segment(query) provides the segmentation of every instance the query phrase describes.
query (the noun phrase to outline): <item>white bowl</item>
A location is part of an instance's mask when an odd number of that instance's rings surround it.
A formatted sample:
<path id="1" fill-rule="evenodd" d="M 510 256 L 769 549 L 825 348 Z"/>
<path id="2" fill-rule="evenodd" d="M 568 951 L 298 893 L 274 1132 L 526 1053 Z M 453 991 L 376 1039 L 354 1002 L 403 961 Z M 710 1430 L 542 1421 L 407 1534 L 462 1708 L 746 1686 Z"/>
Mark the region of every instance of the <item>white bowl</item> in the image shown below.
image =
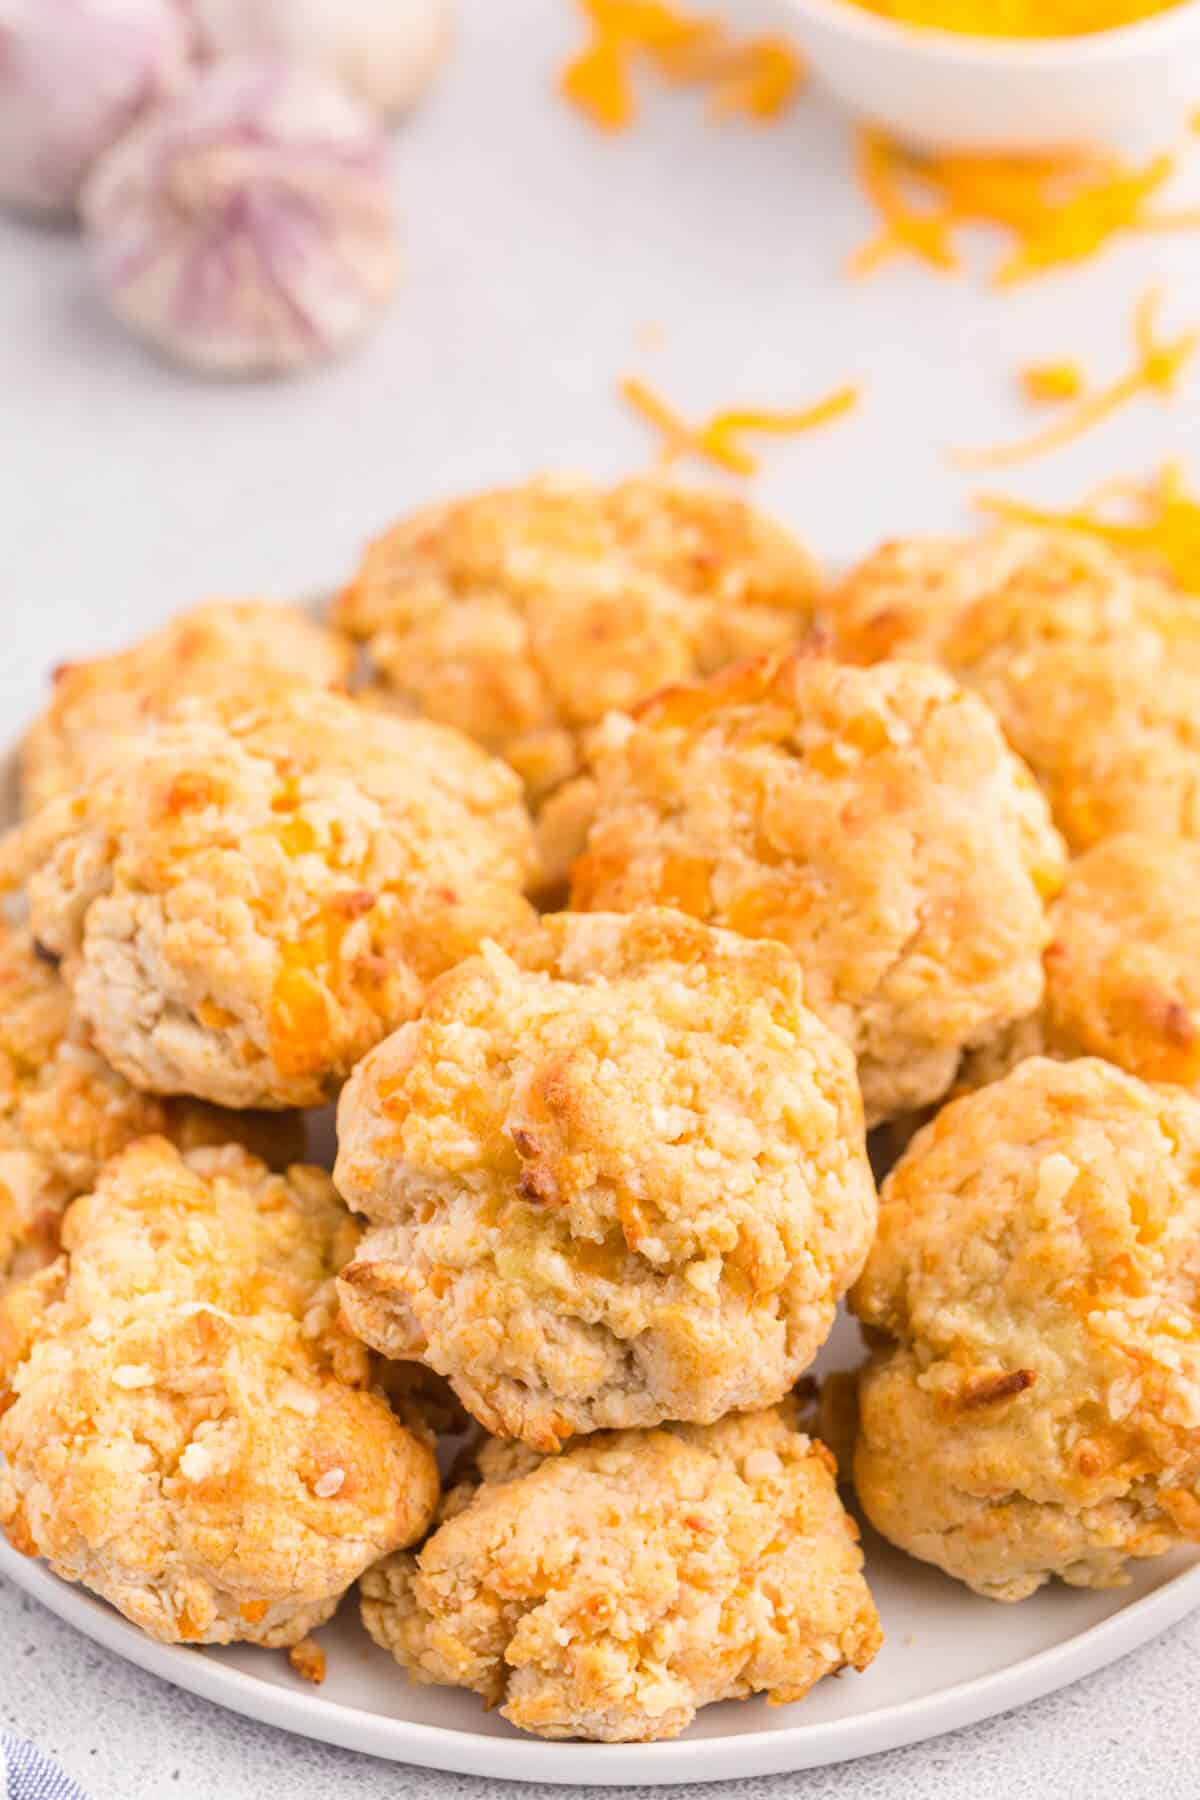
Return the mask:
<path id="1" fill-rule="evenodd" d="M 1036 154 L 1117 140 L 1135 131 L 1174 129 L 1178 118 L 1200 99 L 1200 0 L 1190 0 L 1132 25 L 1090 35 L 1053 39 L 984 38 L 898 24 L 846 0 L 787 0 L 795 17 L 795 32 L 807 54 L 815 79 L 854 115 L 920 150 Z"/>

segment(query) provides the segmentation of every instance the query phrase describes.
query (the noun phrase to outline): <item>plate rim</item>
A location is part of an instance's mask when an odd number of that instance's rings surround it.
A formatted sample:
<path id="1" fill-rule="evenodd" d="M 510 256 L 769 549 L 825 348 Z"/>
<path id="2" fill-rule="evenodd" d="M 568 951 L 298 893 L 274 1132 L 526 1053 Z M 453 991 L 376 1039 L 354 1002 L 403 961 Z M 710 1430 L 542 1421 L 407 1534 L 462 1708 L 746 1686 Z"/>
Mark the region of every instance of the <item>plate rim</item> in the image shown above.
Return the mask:
<path id="1" fill-rule="evenodd" d="M 988 1674 L 847 1718 L 691 1740 L 609 1745 L 499 1737 L 389 1716 L 267 1683 L 196 1648 L 160 1644 L 145 1636 L 104 1602 L 0 1542 L 0 1573 L 67 1624 L 114 1654 L 166 1682 L 259 1723 L 378 1758 L 454 1773 L 551 1785 L 658 1786 L 789 1773 L 905 1747 L 999 1715 L 1096 1672 L 1175 1624 L 1200 1603 L 1200 1560 L 1080 1633 Z"/>

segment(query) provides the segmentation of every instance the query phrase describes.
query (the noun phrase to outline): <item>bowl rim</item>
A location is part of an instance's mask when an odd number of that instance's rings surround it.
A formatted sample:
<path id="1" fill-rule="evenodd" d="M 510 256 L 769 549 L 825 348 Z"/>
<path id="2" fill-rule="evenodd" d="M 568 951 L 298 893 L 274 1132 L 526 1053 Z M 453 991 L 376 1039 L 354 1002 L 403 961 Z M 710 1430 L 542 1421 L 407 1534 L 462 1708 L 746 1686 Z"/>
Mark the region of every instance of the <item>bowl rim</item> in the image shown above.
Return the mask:
<path id="1" fill-rule="evenodd" d="M 1006 72 L 1117 64 L 1141 51 L 1156 51 L 1200 31 L 1200 0 L 1176 0 L 1162 11 L 1121 26 L 1067 36 L 1035 38 L 977 36 L 937 27 L 899 22 L 873 12 L 851 0 L 785 0 L 794 11 L 872 47 L 947 65 L 970 64 L 974 69 Z"/>

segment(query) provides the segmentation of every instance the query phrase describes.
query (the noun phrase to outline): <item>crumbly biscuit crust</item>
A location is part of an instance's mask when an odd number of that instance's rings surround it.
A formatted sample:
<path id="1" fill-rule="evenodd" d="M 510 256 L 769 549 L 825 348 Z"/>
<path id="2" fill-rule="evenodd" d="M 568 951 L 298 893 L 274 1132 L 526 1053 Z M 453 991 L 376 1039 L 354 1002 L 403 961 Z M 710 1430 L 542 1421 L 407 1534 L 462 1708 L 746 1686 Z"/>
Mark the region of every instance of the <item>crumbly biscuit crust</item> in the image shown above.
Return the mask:
<path id="1" fill-rule="evenodd" d="M 355 654 L 348 640 L 295 609 L 263 601 L 213 601 L 190 609 L 130 648 L 108 656 L 67 664 L 56 670 L 51 703 L 26 734 L 20 752 L 22 808 L 31 813 L 58 795 L 90 784 L 127 735 L 151 726 L 183 698 L 205 696 L 255 703 L 269 685 L 294 683 L 332 689 L 347 685 Z"/>
<path id="2" fill-rule="evenodd" d="M 37 952 L 30 931 L 0 922 L 0 1286 L 55 1259 L 62 1214 L 69 1201 L 92 1186 L 104 1162 L 138 1137 L 161 1133 L 184 1148 L 240 1140 L 278 1166 L 294 1158 L 304 1141 L 300 1123 L 279 1115 L 235 1114 L 191 1100 L 164 1101 L 137 1091 L 99 1056 L 88 1033 L 73 1016 L 69 990 L 53 963 Z"/>
<path id="3" fill-rule="evenodd" d="M 423 1013 L 359 1066 L 341 1097 L 336 1180 L 345 1198 L 373 1224 L 340 1286 L 351 1325 L 388 1356 L 422 1358 L 451 1379 L 462 1401 L 489 1430 L 553 1450 L 573 1432 L 678 1419 L 705 1421 L 780 1399 L 828 1335 L 837 1299 L 862 1265 L 876 1210 L 852 1062 L 844 1047 L 803 1004 L 801 970 L 784 948 L 715 932 L 666 910 L 625 917 L 561 915 L 547 920 L 515 959 L 491 946 L 433 987 Z"/>
<path id="4" fill-rule="evenodd" d="M 918 540 L 885 546 L 852 574 L 831 600 L 832 624 L 841 655 L 866 663 L 891 655 L 928 657 L 941 663 L 992 707 L 1014 749 L 1028 762 L 1046 790 L 1056 822 L 1073 848 L 1080 851 L 1119 831 L 1138 830 L 1200 838 L 1200 617 L 1170 585 L 1138 571 L 1109 548 L 1070 533 L 1008 530 L 970 541 Z"/>
<path id="5" fill-rule="evenodd" d="M 1061 884 L 1065 856 L 1042 797 L 983 706 L 938 670 L 909 662 L 856 669 L 798 653 L 741 666 L 704 683 L 666 692 L 640 710 L 636 728 L 598 762 L 596 817 L 572 877 L 572 903 L 583 909 L 620 910 L 659 902 L 749 936 L 778 939 L 792 949 L 804 967 L 806 999 L 856 1053 L 869 1124 L 935 1101 L 950 1086 L 963 1050 L 984 1045 L 1041 1001 L 1047 901 Z"/>
<path id="6" fill-rule="evenodd" d="M 856 1529 L 839 1504 L 828 1452 L 795 1429 L 787 1408 L 729 1417 L 716 1424 L 609 1433 L 546 1460 L 493 1443 L 481 1453 L 481 1485 L 454 1494 L 444 1522 L 417 1556 L 394 1556 L 363 1580 L 363 1617 L 372 1635 L 417 1680 L 473 1688 L 515 1725 L 548 1738 L 582 1737 L 610 1742 L 656 1740 L 677 1736 L 704 1704 L 765 1692 L 774 1704 L 800 1699 L 825 1674 L 866 1667 L 882 1643 L 878 1620 L 862 1575 Z"/>
<path id="7" fill-rule="evenodd" d="M 1081 1587 L 1119 1584 L 1128 1562 L 1200 1537 L 1200 1207 L 1200 1103 L 1180 1089 L 1151 1086 L 1095 1058 L 1062 1063 L 1034 1057 L 994 1085 L 952 1103 L 918 1134 L 883 1185 L 878 1236 L 850 1304 L 879 1342 L 860 1382 L 855 1484 L 869 1519 L 894 1543 L 996 1599 L 1021 1599 L 1054 1575 Z"/>
<path id="8" fill-rule="evenodd" d="M 611 709 L 626 709 L 656 687 L 792 641 L 811 624 L 818 576 L 811 558 L 784 529 L 729 495 L 683 489 L 659 479 L 639 478 L 605 489 L 580 480 L 546 478 L 434 507 L 401 522 L 372 545 L 334 612 L 337 625 L 366 644 L 381 685 L 396 703 L 456 726 L 511 762 L 535 803 L 579 769 L 588 730 Z"/>
<path id="9" fill-rule="evenodd" d="M 0 1387 L 8 1407 L 0 1421 L 0 1521 L 12 1545 L 103 1596 L 143 1630 L 162 1641 L 291 1645 L 331 1615 L 341 1594 L 368 1565 L 421 1535 L 437 1503 L 437 1475 L 431 1451 L 403 1428 L 371 1385 L 371 1358 L 339 1323 L 334 1276 L 353 1248 L 357 1230 L 321 1170 L 297 1166 L 283 1179 L 236 1146 L 180 1154 L 163 1139 L 146 1139 L 107 1165 L 94 1192 L 74 1203 L 64 1223 L 65 1256 L 0 1300 Z"/>
<path id="10" fill-rule="evenodd" d="M 1200 844 L 1146 833 L 1118 833 L 1071 861 L 1062 893 L 1050 909 L 1051 941 L 1045 953 L 1046 991 L 1043 1006 L 988 1047 L 965 1058 L 956 1087 L 968 1092 L 997 1080 L 1030 1055 L 1042 1054 L 1066 1061 L 1079 1056 L 1098 1056 L 1148 1081 L 1164 1081 L 1200 1091 Z"/>
<path id="11" fill-rule="evenodd" d="M 371 714 L 339 695 L 294 688 L 257 708 L 189 709 L 147 735 L 85 793 L 44 808 L 7 846 L 10 874 L 27 873 L 33 927 L 40 941 L 62 957 L 77 1009 L 109 1061 L 137 1086 L 159 1094 L 186 1093 L 234 1107 L 319 1105 L 367 1050 L 418 1008 L 425 983 L 487 937 L 517 935 L 534 916 L 520 892 L 533 866 L 532 829 L 511 770 L 447 727 Z"/>
<path id="12" fill-rule="evenodd" d="M 1200 1085 L 1200 843 L 1131 833 L 1107 839 L 1071 864 L 1065 889 L 1052 911 L 1053 940 L 1047 952 L 1046 1036 L 1055 1053 L 1100 1055 L 1146 1080 L 1171 1082 L 1196 1090 Z"/>

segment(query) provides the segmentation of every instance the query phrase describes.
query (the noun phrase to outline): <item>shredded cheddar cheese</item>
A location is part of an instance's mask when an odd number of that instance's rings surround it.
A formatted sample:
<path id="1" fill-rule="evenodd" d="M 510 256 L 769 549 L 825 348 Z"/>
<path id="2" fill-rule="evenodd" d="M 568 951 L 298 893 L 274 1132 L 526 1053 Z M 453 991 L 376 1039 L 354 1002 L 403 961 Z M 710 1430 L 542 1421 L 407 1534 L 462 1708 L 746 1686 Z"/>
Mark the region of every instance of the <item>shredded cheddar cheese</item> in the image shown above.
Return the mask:
<path id="1" fill-rule="evenodd" d="M 1036 404 L 1055 405 L 1077 398 L 1085 391 L 1086 380 L 1078 364 L 1065 360 L 1058 362 L 1030 365 L 1019 372 L 1020 386 L 1027 399 Z"/>
<path id="2" fill-rule="evenodd" d="M 908 251 L 937 269 L 952 271 L 961 266 L 948 232 L 957 219 L 944 202 L 922 209 L 913 206 L 905 189 L 911 161 L 881 133 L 869 129 L 860 133 L 858 144 L 858 165 L 861 182 L 883 225 L 878 235 L 852 257 L 849 271 L 857 275 L 866 275 L 896 253 Z"/>
<path id="3" fill-rule="evenodd" d="M 735 474 L 748 476 L 757 473 L 760 461 L 738 441 L 745 433 L 790 435 L 806 432 L 853 409 L 860 399 L 859 390 L 852 385 L 840 388 L 806 409 L 787 412 L 758 409 L 731 409 L 716 413 L 696 426 L 690 425 L 640 378 L 627 376 L 619 385 L 625 400 L 661 434 L 660 462 L 666 466 L 686 456 L 700 457 Z"/>
<path id="4" fill-rule="evenodd" d="M 1036 38 L 1055 38 L 1085 35 L 1123 27 L 1176 6 L 1181 0 L 855 0 L 864 9 L 903 24 L 972 36 Z"/>
<path id="5" fill-rule="evenodd" d="M 561 90 L 567 99 L 589 115 L 595 125 L 604 130 L 621 130 L 633 119 L 635 109 L 631 82 L 625 56 L 619 44 L 602 38 L 598 38 L 565 66 L 560 77 Z"/>
<path id="6" fill-rule="evenodd" d="M 1033 210 L 1012 254 L 996 271 L 995 278 L 999 285 L 1010 284 L 1058 264 L 1087 260 L 1120 233 L 1140 227 L 1147 203 L 1174 172 L 1174 157 L 1161 154 L 1142 170 L 1116 169 L 1099 177 L 1059 203 Z"/>
<path id="7" fill-rule="evenodd" d="M 659 0 L 580 0 L 592 30 L 589 43 L 564 67 L 559 82 L 566 98 L 588 114 L 601 129 L 622 129 L 631 122 L 636 113 L 632 77 L 635 56 L 641 53 L 663 58 L 697 47 L 717 29 L 711 21 L 689 18 Z"/>
<path id="8" fill-rule="evenodd" d="M 712 16 L 693 15 L 660 0 L 578 0 L 590 28 L 589 42 L 560 72 L 560 90 L 602 130 L 621 130 L 637 116 L 633 74 L 640 62 L 671 83 L 707 88 L 711 112 L 718 117 L 741 115 L 758 122 L 773 119 L 788 107 L 802 83 L 805 70 L 788 41 L 772 35 L 740 40 L 732 38 L 722 21 Z"/>
<path id="9" fill-rule="evenodd" d="M 1142 565 L 1170 578 L 1183 590 L 1200 596 L 1200 499 L 1189 493 L 1183 468 L 1171 463 L 1148 483 L 1113 482 L 1078 508 L 1059 513 L 1034 508 L 1001 496 L 980 496 L 977 503 L 983 511 L 1017 522 L 1043 527 L 1068 529 L 1098 537 Z M 1111 513 L 1114 505 L 1123 509 L 1116 517 Z"/>
<path id="10" fill-rule="evenodd" d="M 774 119 L 790 105 L 801 88 L 803 76 L 800 61 L 784 38 L 751 38 L 747 42 L 730 48 L 712 73 L 712 96 L 708 106 L 718 119 L 729 119 L 738 113 L 759 121 Z"/>
<path id="11" fill-rule="evenodd" d="M 1194 229 L 1200 222 L 1197 212 L 1158 212 L 1151 203 L 1175 170 L 1175 157 L 1163 153 L 1141 168 L 1126 164 L 1110 152 L 1089 149 L 1050 158 L 919 155 L 895 144 L 878 132 L 866 131 L 859 137 L 858 164 L 862 187 L 880 221 L 878 233 L 851 257 L 850 272 L 865 276 L 897 254 L 911 253 L 937 269 L 954 270 L 960 266 L 953 235 L 956 227 L 987 226 L 1007 233 L 1012 245 L 992 274 L 997 285 L 1009 285 L 1055 267 L 1088 259 L 1125 231 Z"/>
<path id="12" fill-rule="evenodd" d="M 1071 442 L 1112 415 L 1131 400 L 1146 392 L 1171 397 L 1200 344 L 1200 332 L 1192 330 L 1175 339 L 1158 339 L 1155 326 L 1162 299 L 1161 290 L 1151 290 L 1139 301 L 1134 320 L 1136 365 L 1118 381 L 1083 397 L 1069 413 L 1038 433 L 1008 446 L 958 454 L 954 459 L 958 467 L 971 470 L 1006 467 L 1044 455 Z"/>

